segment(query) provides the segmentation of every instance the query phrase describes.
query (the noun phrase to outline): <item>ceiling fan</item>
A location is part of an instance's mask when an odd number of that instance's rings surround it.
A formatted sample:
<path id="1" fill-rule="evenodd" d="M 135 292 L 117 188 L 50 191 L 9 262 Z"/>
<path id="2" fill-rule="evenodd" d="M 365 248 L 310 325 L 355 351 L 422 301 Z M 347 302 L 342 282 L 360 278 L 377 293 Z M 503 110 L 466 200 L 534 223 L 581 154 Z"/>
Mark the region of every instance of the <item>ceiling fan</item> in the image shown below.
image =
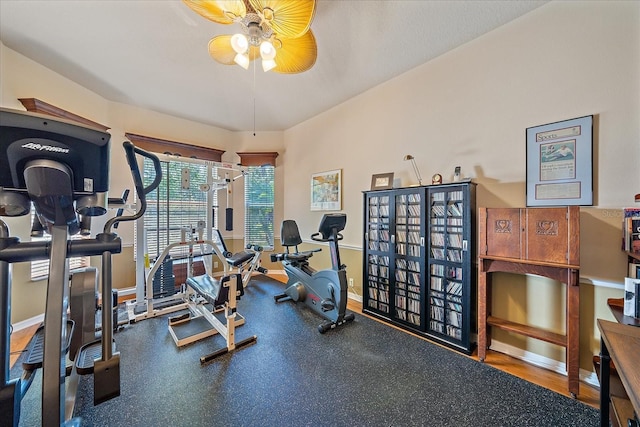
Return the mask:
<path id="1" fill-rule="evenodd" d="M 247 70 L 250 61 L 261 58 L 264 72 L 271 70 L 280 73 L 291 74 L 305 72 L 314 65 L 317 57 L 317 47 L 315 38 L 310 28 L 315 12 L 316 0 L 183 0 L 184 3 L 194 11 L 205 18 L 220 24 L 240 24 L 243 32 L 231 35 L 220 35 L 211 39 L 208 47 L 210 55 L 217 61 L 226 65 L 238 64 Z"/>

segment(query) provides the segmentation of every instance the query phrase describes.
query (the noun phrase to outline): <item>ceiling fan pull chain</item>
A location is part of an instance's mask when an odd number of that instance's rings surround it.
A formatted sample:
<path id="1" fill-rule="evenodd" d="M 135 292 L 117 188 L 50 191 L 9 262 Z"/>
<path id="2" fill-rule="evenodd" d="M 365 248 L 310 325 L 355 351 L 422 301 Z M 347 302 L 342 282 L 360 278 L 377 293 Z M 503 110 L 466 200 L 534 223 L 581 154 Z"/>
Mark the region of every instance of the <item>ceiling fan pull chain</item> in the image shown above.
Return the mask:
<path id="1" fill-rule="evenodd" d="M 253 64 L 253 117 L 253 136 L 256 136 L 256 83 L 256 61 L 254 61 Z"/>

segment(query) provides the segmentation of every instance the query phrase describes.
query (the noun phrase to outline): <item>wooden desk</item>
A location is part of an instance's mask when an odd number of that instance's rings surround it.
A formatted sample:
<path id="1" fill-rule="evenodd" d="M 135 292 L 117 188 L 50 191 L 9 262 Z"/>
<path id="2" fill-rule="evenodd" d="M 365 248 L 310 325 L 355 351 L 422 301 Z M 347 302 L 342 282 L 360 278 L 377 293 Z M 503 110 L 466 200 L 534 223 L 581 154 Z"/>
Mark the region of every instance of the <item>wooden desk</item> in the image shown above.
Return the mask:
<path id="1" fill-rule="evenodd" d="M 633 417 L 633 412 L 640 415 L 640 328 L 599 319 L 596 321 L 601 334 L 600 392 L 601 426 L 609 427 L 609 402 L 613 406 L 616 422 L 622 426 L 627 426 L 627 420 Z M 617 372 L 627 394 L 628 400 L 623 398 L 610 396 L 610 364 L 611 360 L 615 364 Z"/>
<path id="2" fill-rule="evenodd" d="M 555 344 L 566 348 L 566 361 L 568 381 L 568 389 L 572 396 L 576 397 L 579 392 L 579 267 L 571 265 L 529 261 L 489 256 L 479 256 L 478 292 L 478 356 L 481 362 L 485 360 L 487 348 L 490 344 L 490 335 L 488 326 L 499 328 Z M 519 324 L 490 315 L 491 299 L 491 276 L 492 272 L 505 272 L 523 274 L 533 274 L 550 278 L 566 284 L 567 291 L 566 302 L 566 334 L 562 335 L 531 326 Z"/>

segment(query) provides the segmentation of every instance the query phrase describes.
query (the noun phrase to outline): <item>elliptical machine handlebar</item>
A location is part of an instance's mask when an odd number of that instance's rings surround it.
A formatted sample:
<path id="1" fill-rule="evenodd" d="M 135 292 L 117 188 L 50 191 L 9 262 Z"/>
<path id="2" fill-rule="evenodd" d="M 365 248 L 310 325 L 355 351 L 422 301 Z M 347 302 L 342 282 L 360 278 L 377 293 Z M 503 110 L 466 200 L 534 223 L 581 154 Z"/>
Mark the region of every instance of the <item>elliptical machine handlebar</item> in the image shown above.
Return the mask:
<path id="1" fill-rule="evenodd" d="M 147 206 L 146 201 L 146 195 L 158 187 L 162 179 L 162 171 L 161 164 L 157 156 L 134 146 L 131 142 L 125 141 L 123 144 L 127 161 L 131 170 L 132 175 L 137 194 L 140 200 L 140 209 L 134 215 L 128 216 L 117 216 L 108 220 L 104 227 L 104 232 L 109 233 L 112 226 L 120 222 L 136 220 L 142 216 L 146 211 Z M 144 187 L 138 165 L 135 157 L 136 153 L 153 161 L 155 172 L 155 179 L 148 187 Z"/>

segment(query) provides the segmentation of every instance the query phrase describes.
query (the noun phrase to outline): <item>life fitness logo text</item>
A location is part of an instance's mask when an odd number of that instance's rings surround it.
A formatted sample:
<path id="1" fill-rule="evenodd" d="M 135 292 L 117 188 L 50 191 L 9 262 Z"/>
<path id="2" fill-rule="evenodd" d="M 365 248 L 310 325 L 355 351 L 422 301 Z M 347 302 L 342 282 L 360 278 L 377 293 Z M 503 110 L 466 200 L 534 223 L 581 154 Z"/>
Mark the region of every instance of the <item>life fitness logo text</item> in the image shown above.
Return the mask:
<path id="1" fill-rule="evenodd" d="M 67 148 L 58 147 L 49 145 L 43 145 L 35 143 L 28 143 L 21 146 L 23 148 L 25 148 L 37 151 L 44 151 L 60 153 L 69 153 L 70 150 Z"/>

